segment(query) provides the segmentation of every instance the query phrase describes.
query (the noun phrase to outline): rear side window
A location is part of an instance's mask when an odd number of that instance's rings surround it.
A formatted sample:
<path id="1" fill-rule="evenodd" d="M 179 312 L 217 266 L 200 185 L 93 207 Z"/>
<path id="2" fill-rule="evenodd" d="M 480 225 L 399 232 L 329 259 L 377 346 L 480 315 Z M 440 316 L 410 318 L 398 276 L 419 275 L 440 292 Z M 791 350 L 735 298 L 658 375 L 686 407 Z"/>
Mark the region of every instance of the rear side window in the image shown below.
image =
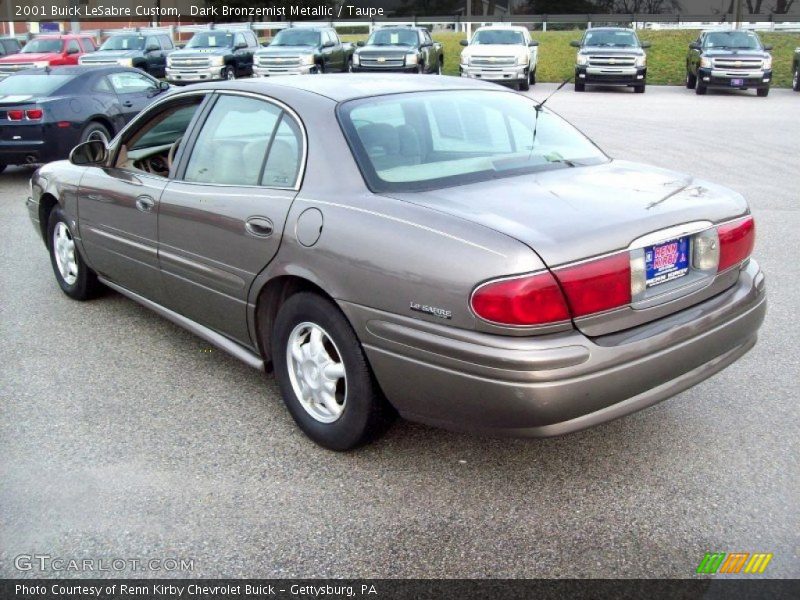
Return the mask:
<path id="1" fill-rule="evenodd" d="M 111 84 L 117 94 L 136 93 L 156 89 L 156 83 L 151 79 L 141 74 L 133 72 L 110 73 L 109 77 Z"/>

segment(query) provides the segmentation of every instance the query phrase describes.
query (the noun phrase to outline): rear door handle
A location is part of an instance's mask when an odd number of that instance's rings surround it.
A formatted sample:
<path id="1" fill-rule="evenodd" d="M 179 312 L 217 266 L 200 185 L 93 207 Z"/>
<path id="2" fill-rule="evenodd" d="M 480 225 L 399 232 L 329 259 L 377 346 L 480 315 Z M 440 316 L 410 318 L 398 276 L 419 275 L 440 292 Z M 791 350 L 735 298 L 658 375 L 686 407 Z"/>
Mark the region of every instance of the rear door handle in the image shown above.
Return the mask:
<path id="1" fill-rule="evenodd" d="M 133 104 L 130 100 L 126 100 L 121 104 L 125 107 L 132 107 L 133 105 Z"/>
<path id="2" fill-rule="evenodd" d="M 273 232 L 273 225 L 272 221 L 264 217 L 249 217 L 245 223 L 245 229 L 250 234 L 257 237 L 269 237 Z"/>
<path id="3" fill-rule="evenodd" d="M 151 212 L 155 204 L 155 200 L 151 197 L 142 195 L 138 197 L 135 203 L 136 207 L 139 211 L 146 212 Z"/>

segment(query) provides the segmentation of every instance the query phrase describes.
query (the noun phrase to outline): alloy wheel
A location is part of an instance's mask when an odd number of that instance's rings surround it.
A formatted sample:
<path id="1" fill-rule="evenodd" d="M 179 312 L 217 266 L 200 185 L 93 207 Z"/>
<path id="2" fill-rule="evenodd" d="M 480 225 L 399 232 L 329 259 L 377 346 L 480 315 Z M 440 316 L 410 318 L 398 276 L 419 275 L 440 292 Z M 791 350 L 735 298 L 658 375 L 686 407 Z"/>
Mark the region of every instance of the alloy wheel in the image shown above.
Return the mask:
<path id="1" fill-rule="evenodd" d="M 293 329 L 288 339 L 286 351 L 287 366 L 293 391 L 304 410 L 316 420 L 322 423 L 332 423 L 340 418 L 346 405 L 347 389 L 346 371 L 339 351 L 329 334 L 320 326 L 311 322 L 302 322 Z"/>
<path id="2" fill-rule="evenodd" d="M 78 277 L 78 265 L 74 240 L 66 224 L 62 222 L 58 222 L 55 226 L 53 233 L 53 252 L 57 267 L 62 278 L 67 285 L 74 285 Z"/>

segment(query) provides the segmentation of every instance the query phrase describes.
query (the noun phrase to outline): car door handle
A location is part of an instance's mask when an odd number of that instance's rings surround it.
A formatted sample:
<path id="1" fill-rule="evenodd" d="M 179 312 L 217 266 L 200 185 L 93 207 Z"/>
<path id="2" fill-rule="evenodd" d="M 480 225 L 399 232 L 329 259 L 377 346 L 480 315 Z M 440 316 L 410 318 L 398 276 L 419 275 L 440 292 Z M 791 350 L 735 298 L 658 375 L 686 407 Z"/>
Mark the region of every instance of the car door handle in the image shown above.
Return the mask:
<path id="1" fill-rule="evenodd" d="M 133 105 L 133 103 L 129 100 L 127 100 L 122 103 L 122 106 L 127 107 L 132 107 Z"/>
<path id="2" fill-rule="evenodd" d="M 151 212 L 155 204 L 155 200 L 151 197 L 145 195 L 137 197 L 135 204 L 137 209 L 142 212 Z"/>
<path id="3" fill-rule="evenodd" d="M 269 237 L 273 232 L 273 223 L 268 219 L 264 217 L 249 217 L 245 223 L 245 229 L 250 234 L 257 237 Z"/>

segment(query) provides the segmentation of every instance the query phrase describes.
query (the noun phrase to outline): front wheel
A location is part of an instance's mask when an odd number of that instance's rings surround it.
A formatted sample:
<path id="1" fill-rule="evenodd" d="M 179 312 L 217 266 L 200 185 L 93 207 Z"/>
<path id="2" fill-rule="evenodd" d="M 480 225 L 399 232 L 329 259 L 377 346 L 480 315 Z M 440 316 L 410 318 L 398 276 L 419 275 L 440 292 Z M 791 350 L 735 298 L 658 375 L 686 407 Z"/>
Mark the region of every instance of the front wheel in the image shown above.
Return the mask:
<path id="1" fill-rule="evenodd" d="M 583 83 L 579 83 L 575 82 L 574 88 L 575 92 L 584 92 L 585 90 L 585 84 Z"/>
<path id="2" fill-rule="evenodd" d="M 236 73 L 233 67 L 229 66 L 225 68 L 223 75 L 224 79 L 229 80 L 235 80 L 236 78 Z"/>
<path id="3" fill-rule="evenodd" d="M 697 77 L 691 73 L 692 72 L 687 71 L 686 82 L 686 88 L 689 89 L 695 89 L 697 84 Z"/>
<path id="4" fill-rule="evenodd" d="M 68 296 L 76 300 L 85 300 L 95 297 L 102 288 L 95 273 L 89 269 L 77 249 L 71 227 L 67 218 L 60 207 L 55 207 L 50 214 L 48 222 L 48 246 L 53 270 L 57 281 L 63 292 Z"/>
<path id="5" fill-rule="evenodd" d="M 707 91 L 707 87 L 698 81 L 695 88 L 696 95 L 706 95 Z"/>
<path id="6" fill-rule="evenodd" d="M 644 85 L 638 85 L 634 87 L 634 92 L 637 93 L 645 93 L 646 86 Z"/>
<path id="7" fill-rule="evenodd" d="M 344 67 L 343 72 L 353 72 L 353 61 L 352 57 L 348 57 Z"/>
<path id="8" fill-rule="evenodd" d="M 535 85 L 536 83 L 536 70 L 534 67 L 534 69 L 530 71 L 529 77 L 529 81 L 530 85 Z"/>
<path id="9" fill-rule="evenodd" d="M 800 67 L 799 67 L 794 70 L 793 77 L 792 89 L 797 92 L 800 92 Z"/>
<path id="10" fill-rule="evenodd" d="M 316 443 L 329 449 L 339 451 L 349 450 L 379 437 L 391 423 L 394 412 L 382 395 L 368 364 L 362 348 L 350 324 L 334 303 L 314 293 L 302 292 L 290 297 L 281 307 L 276 318 L 272 336 L 272 348 L 275 374 L 284 401 L 291 415 L 300 428 Z"/>
<path id="11" fill-rule="evenodd" d="M 518 81 L 518 90 L 521 91 L 528 91 L 530 88 L 528 77 L 526 75 L 526 78 Z"/>
<path id="12" fill-rule="evenodd" d="M 444 59 L 443 57 L 439 57 L 437 71 L 436 69 L 436 74 L 438 75 L 442 75 L 443 73 L 443 65 Z"/>
<path id="13" fill-rule="evenodd" d="M 771 88 L 761 88 L 757 89 L 757 96 L 760 97 L 767 97 L 769 93 L 770 89 Z"/>
<path id="14" fill-rule="evenodd" d="M 2 173 L 7 167 L 7 165 L 3 163 L 0 163 L 0 173 Z"/>

